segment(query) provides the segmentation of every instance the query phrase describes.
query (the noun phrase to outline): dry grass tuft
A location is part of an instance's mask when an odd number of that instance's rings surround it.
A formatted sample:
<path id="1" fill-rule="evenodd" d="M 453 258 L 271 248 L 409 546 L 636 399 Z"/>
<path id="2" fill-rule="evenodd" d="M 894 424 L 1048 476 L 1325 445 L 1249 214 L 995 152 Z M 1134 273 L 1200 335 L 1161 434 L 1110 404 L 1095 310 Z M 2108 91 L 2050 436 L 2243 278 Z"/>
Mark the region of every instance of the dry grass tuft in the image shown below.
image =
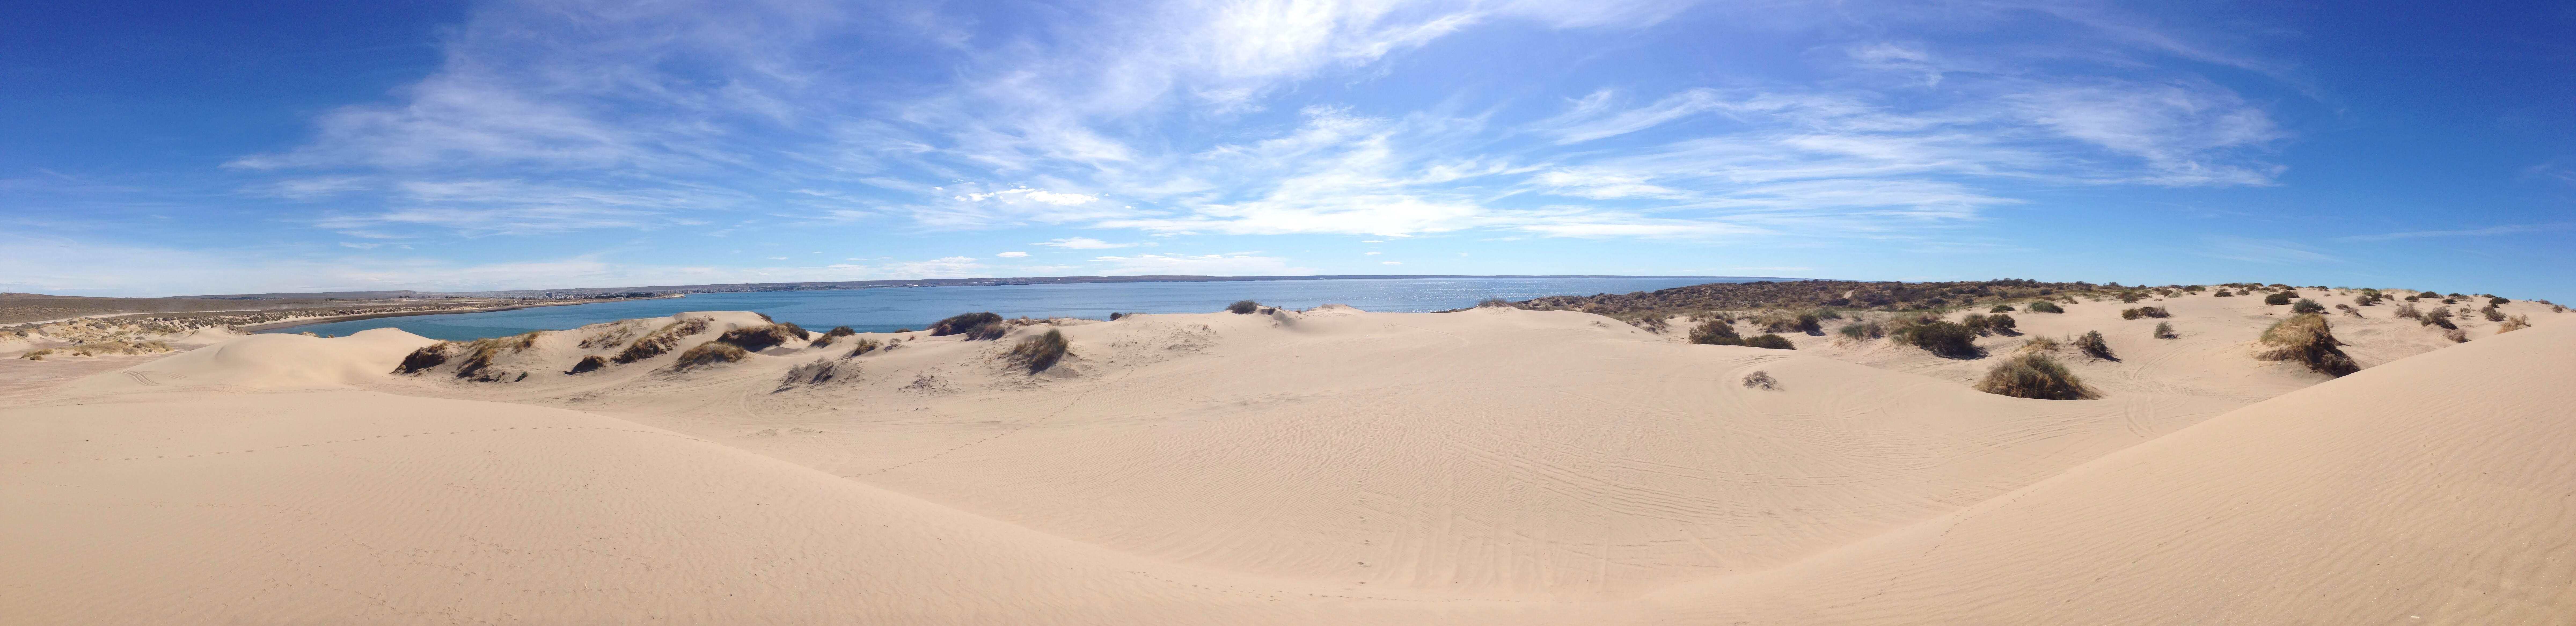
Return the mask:
<path id="1" fill-rule="evenodd" d="M 722 341 L 708 341 L 682 353 L 671 366 L 672 371 L 678 372 L 713 365 L 738 362 L 748 359 L 751 353 L 738 346 Z"/>
<path id="2" fill-rule="evenodd" d="M 792 367 L 786 372 L 779 385 L 779 389 L 783 390 L 800 385 L 808 385 L 825 383 L 835 378 L 838 372 L 838 366 L 833 361 L 818 359 L 812 362 Z"/>
<path id="3" fill-rule="evenodd" d="M 456 378 L 470 378 L 485 382 L 499 381 L 507 373 L 497 373 L 489 371 L 494 359 L 505 352 L 514 353 L 528 349 L 543 331 L 533 331 L 525 334 L 509 337 L 480 339 L 461 345 L 459 352 L 465 355 L 456 372 Z"/>
<path id="4" fill-rule="evenodd" d="M 2527 317 L 2523 315 L 2511 315 L 2498 327 L 2497 334 L 2500 334 L 2530 327 L 2531 325 Z"/>
<path id="5" fill-rule="evenodd" d="M 604 356 L 590 355 L 584 357 L 565 373 L 573 375 L 582 374 L 602 369 L 610 363 Z"/>
<path id="6" fill-rule="evenodd" d="M 871 338 L 861 338 L 855 342 L 851 350 L 841 358 L 847 359 L 857 357 L 879 349 L 883 345 Z"/>
<path id="7" fill-rule="evenodd" d="M 2452 314 L 2447 308 L 2437 308 L 2429 312 L 2424 313 L 2419 320 L 2419 326 L 2438 326 L 2447 330 L 2457 330 L 2457 325 L 2451 320 Z"/>
<path id="8" fill-rule="evenodd" d="M 2084 384 L 2081 379 L 2055 360 L 2045 354 L 2034 353 L 2016 356 L 1997 364 L 1974 386 L 1978 391 L 2020 398 L 2058 400 L 2081 400 L 2099 397 L 2099 393 Z"/>
<path id="9" fill-rule="evenodd" d="M 1775 390 L 1779 388 L 1778 381 L 1765 371 L 1755 371 L 1745 376 L 1742 380 L 1743 385 L 1748 388 L 1767 390 Z"/>
<path id="10" fill-rule="evenodd" d="M 681 319 L 636 339 L 634 343 L 611 359 L 615 363 L 626 364 L 657 357 L 676 348 L 685 337 L 705 332 L 711 323 L 711 318 L 691 317 Z"/>
<path id="11" fill-rule="evenodd" d="M 1065 339 L 1060 330 L 1051 329 L 1044 334 L 1025 338 L 1012 347 L 1006 356 L 1012 363 L 1026 368 L 1032 374 L 1046 370 L 1058 362 L 1069 351 L 1069 341 Z"/>
<path id="12" fill-rule="evenodd" d="M 2161 339 L 2173 339 L 2178 338 L 2170 322 L 2159 322 L 2153 332 L 2153 337 Z"/>
<path id="13" fill-rule="evenodd" d="M 822 347 L 830 344 L 841 337 L 852 336 L 856 334 L 855 330 L 847 326 L 836 326 L 825 333 L 810 343 L 809 347 Z"/>
<path id="14" fill-rule="evenodd" d="M 45 356 L 55 354 L 56 350 L 48 348 L 31 351 L 24 353 L 20 356 L 21 359 L 33 361 L 43 361 Z"/>
<path id="15" fill-rule="evenodd" d="M 2407 319 L 2422 319 L 2422 312 L 2411 303 L 2399 305 L 2393 312 L 2396 317 Z"/>
<path id="16" fill-rule="evenodd" d="M 2451 328 L 2443 332 L 2445 338 L 2456 343 L 2463 343 L 2468 342 L 2469 338 L 2464 330 L 2456 328 Z"/>
<path id="17" fill-rule="evenodd" d="M 2079 352 L 2096 359 L 2114 361 L 2118 360 L 2108 345 L 2105 336 L 2098 331 L 2089 331 L 2085 334 L 2075 338 L 2070 342 Z"/>
<path id="18" fill-rule="evenodd" d="M 2340 377 L 2358 371 L 2360 367 L 2337 346 L 2344 345 L 2333 337 L 2329 321 L 2322 314 L 2306 313 L 2276 322 L 2261 335 L 2260 343 L 2272 348 L 2256 355 L 2261 359 L 2279 361 L 2298 361 L 2314 371 Z"/>

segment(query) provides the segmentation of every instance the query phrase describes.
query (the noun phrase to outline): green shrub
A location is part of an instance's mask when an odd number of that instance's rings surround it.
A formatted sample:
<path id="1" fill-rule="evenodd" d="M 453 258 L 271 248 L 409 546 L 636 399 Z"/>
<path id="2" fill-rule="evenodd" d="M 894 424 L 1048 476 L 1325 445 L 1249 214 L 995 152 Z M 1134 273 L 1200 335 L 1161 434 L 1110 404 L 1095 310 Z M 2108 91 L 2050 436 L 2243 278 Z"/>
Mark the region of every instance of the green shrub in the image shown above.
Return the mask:
<path id="1" fill-rule="evenodd" d="M 1976 333 L 1963 325 L 1944 321 L 1934 321 L 1906 326 L 1895 331 L 1890 335 L 1897 340 L 1923 349 L 1936 355 L 1953 358 L 1972 358 L 1980 355 L 1980 350 L 1973 344 Z"/>
<path id="2" fill-rule="evenodd" d="M 2006 304 L 1997 304 L 1989 309 L 1988 313 L 2004 313 L 2016 310 L 2013 306 Z"/>
<path id="3" fill-rule="evenodd" d="M 2298 361 L 2314 371 L 2340 377 L 2358 371 L 2359 366 L 2336 346 L 2344 345 L 2333 337 L 2328 320 L 2322 314 L 2304 313 L 2276 322 L 2261 335 L 2259 342 L 2271 348 L 2258 354 L 2259 359 L 2281 361 Z"/>
<path id="4" fill-rule="evenodd" d="M 2213 297 L 2232 297 L 2236 294 L 2226 289 L 2220 289 L 2213 293 Z"/>
<path id="5" fill-rule="evenodd" d="M 2489 321 L 2500 322 L 2506 320 L 2506 315 L 2499 310 L 2495 304 L 2490 304 L 2480 310 L 2483 316 Z"/>
<path id="6" fill-rule="evenodd" d="M 1237 314 L 1250 314 L 1255 312 L 1261 308 L 1260 304 L 1252 300 L 1239 300 L 1227 306 L 1226 311 Z"/>
<path id="7" fill-rule="evenodd" d="M 1712 320 L 1700 324 L 1691 329 L 1688 334 L 1688 342 L 1692 344 L 1713 345 L 1742 345 L 1739 334 L 1735 331 L 1731 323 L 1717 320 Z"/>
<path id="8" fill-rule="evenodd" d="M 2046 301 L 2038 301 L 2030 303 L 2027 307 L 2027 310 L 2038 313 L 2063 313 L 2064 311 L 2058 304 Z"/>
<path id="9" fill-rule="evenodd" d="M 2081 379 L 2055 360 L 2045 354 L 2033 353 L 2013 357 L 1997 364 L 1974 386 L 1978 391 L 2020 398 L 2055 400 L 2081 400 L 2099 397 L 2099 393 L 2084 384 Z"/>
<path id="10" fill-rule="evenodd" d="M 1026 368 L 1030 373 L 1036 373 L 1047 369 L 1058 362 L 1068 351 L 1069 343 L 1063 336 L 1060 330 L 1051 329 L 1044 334 L 1025 338 L 1012 347 L 1006 357 L 1013 363 Z"/>
<path id="11" fill-rule="evenodd" d="M 2141 307 L 2138 309 L 2142 317 L 2151 318 L 2166 318 L 2170 317 L 2169 311 L 2163 307 L 2154 307 Z"/>
<path id="12" fill-rule="evenodd" d="M 2291 311 L 2294 314 L 2322 313 L 2326 308 L 2312 299 L 2298 299 L 2292 306 Z"/>
<path id="13" fill-rule="evenodd" d="M 1995 314 L 1987 317 L 1989 329 L 2000 334 L 2014 334 L 2017 330 L 2017 320 L 2009 314 Z"/>
<path id="14" fill-rule="evenodd" d="M 2143 316 L 2139 309 L 2135 308 L 2125 309 L 2121 313 L 2122 320 L 2133 320 L 2138 319 Z"/>
<path id="15" fill-rule="evenodd" d="M 1795 346 L 1793 342 L 1776 334 L 1766 334 L 1744 338 L 1741 345 L 1758 348 L 1794 350 Z"/>
<path id="16" fill-rule="evenodd" d="M 990 312 L 979 312 L 955 315 L 939 321 L 928 327 L 930 336 L 945 336 L 965 333 L 978 327 L 1001 322 L 1003 318 L 997 314 Z"/>
<path id="17" fill-rule="evenodd" d="M 1972 313 L 1963 317 L 1960 324 L 1979 335 L 1991 334 L 1989 317 L 1983 314 Z"/>
<path id="18" fill-rule="evenodd" d="M 2290 292 L 2276 292 L 2266 296 L 2264 301 L 2267 306 L 2286 305 L 2291 304 L 2293 299 L 2293 294 Z"/>
<path id="19" fill-rule="evenodd" d="M 2082 353 L 2093 358 L 2104 360 L 2117 360 L 2107 343 L 2106 338 L 2098 331 L 2089 331 L 2084 335 L 2074 338 L 2071 343 Z"/>
<path id="20" fill-rule="evenodd" d="M 739 347 L 747 351 L 756 352 L 788 343 L 804 341 L 809 332 L 792 323 L 774 323 L 766 325 L 740 328 L 727 331 L 718 337 L 718 341 Z"/>
<path id="21" fill-rule="evenodd" d="M 2170 322 L 2159 322 L 2153 331 L 2153 337 L 2161 339 L 2171 339 L 2178 338 Z"/>
<path id="22" fill-rule="evenodd" d="M 1766 332 L 1776 333 L 1785 332 L 1801 332 L 1818 335 L 1823 334 L 1820 316 L 1811 312 L 1794 314 L 1782 311 L 1773 311 L 1764 313 L 1755 319 L 1754 323 Z"/>
<path id="23" fill-rule="evenodd" d="M 2452 314 L 2447 308 L 2438 308 L 2424 314 L 2419 320 L 2419 326 L 2438 326 L 2445 329 L 2457 329 L 2457 325 L 2451 321 Z"/>
<path id="24" fill-rule="evenodd" d="M 2142 299 L 2142 295 L 2137 292 L 2124 292 L 2118 295 L 2119 300 L 2124 303 L 2135 303 Z"/>
<path id="25" fill-rule="evenodd" d="M 986 341 L 997 340 L 1008 334 L 1010 326 L 1007 322 L 993 322 L 972 327 L 962 334 L 963 339 L 969 341 Z"/>

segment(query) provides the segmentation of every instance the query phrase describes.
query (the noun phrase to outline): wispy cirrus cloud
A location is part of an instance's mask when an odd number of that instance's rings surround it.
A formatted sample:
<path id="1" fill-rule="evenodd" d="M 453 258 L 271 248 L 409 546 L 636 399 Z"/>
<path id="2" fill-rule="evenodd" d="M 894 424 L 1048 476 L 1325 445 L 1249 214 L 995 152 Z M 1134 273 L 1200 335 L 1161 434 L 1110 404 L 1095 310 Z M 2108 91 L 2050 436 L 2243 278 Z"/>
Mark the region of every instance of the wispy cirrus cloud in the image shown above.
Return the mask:
<path id="1" fill-rule="evenodd" d="M 2468 237 L 2491 236 L 2560 231 L 2576 228 L 2576 224 L 2566 223 L 2547 223 L 2549 224 L 2507 225 L 2473 229 L 2416 231 L 2349 236 L 2340 239 L 2348 241 L 2382 241 L 2421 238 L 2446 237 Z"/>

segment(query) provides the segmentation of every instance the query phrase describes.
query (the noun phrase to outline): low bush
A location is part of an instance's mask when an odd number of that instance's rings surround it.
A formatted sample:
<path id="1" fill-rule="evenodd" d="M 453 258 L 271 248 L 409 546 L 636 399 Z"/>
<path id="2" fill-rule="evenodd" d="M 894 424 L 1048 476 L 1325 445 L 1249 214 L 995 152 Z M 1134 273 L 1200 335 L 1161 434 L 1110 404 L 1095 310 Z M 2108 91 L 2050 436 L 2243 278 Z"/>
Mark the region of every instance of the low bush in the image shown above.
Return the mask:
<path id="1" fill-rule="evenodd" d="M 1006 355 L 1011 362 L 1025 368 L 1032 374 L 1048 369 L 1058 362 L 1069 351 L 1069 342 L 1065 339 L 1060 330 L 1051 329 L 1044 334 L 1025 338 L 1016 344 Z"/>
<path id="2" fill-rule="evenodd" d="M 1649 312 L 1626 317 L 1623 321 L 1635 327 L 1655 333 L 1661 334 L 1669 330 L 1669 323 L 1663 314 L 1659 312 Z"/>
<path id="3" fill-rule="evenodd" d="M 2064 313 L 2064 310 L 2056 303 L 2045 301 L 2037 301 L 2030 303 L 2027 307 L 2028 311 L 2039 313 Z"/>
<path id="4" fill-rule="evenodd" d="M 855 342 L 851 350 L 843 355 L 844 359 L 857 357 L 879 349 L 882 345 L 876 340 L 869 338 L 862 338 Z"/>
<path id="5" fill-rule="evenodd" d="M 2103 360 L 2117 360 L 2107 342 L 2103 334 L 2098 331 L 2089 331 L 2084 335 L 2074 338 L 2071 342 L 2074 347 L 2084 354 L 2090 357 Z"/>
<path id="6" fill-rule="evenodd" d="M 1743 385 L 1748 388 L 1768 390 L 1778 389 L 1778 381 L 1765 371 L 1756 371 L 1746 375 L 1742 380 Z"/>
<path id="7" fill-rule="evenodd" d="M 1740 345 L 1757 348 L 1795 350 L 1794 342 L 1775 334 L 1765 334 L 1744 338 Z"/>
<path id="8" fill-rule="evenodd" d="M 1741 338 L 1730 322 L 1711 320 L 1693 327 L 1688 334 L 1688 342 L 1692 344 L 1711 345 L 1741 345 Z"/>
<path id="9" fill-rule="evenodd" d="M 2444 337 L 2456 343 L 2464 343 L 2469 340 L 2465 331 L 2454 327 L 2444 331 Z"/>
<path id="10" fill-rule="evenodd" d="M 1011 325 L 1001 322 L 993 322 L 980 325 L 970 328 L 962 334 L 964 340 L 971 341 L 988 341 L 997 340 L 1008 334 Z"/>
<path id="11" fill-rule="evenodd" d="M 2221 289 L 2213 292 L 2213 297 L 2233 297 L 2235 294 L 2226 289 Z"/>
<path id="12" fill-rule="evenodd" d="M 1262 307 L 1260 304 L 1252 300 L 1239 300 L 1227 306 L 1226 311 L 1237 314 L 1250 314 L 1255 312 Z"/>
<path id="13" fill-rule="evenodd" d="M 2045 354 L 2034 353 L 2016 356 L 1997 364 L 1974 386 L 1978 391 L 2020 398 L 2052 400 L 2081 400 L 2099 397 L 2099 393 L 2085 385 L 2080 379 L 2060 363 Z"/>
<path id="14" fill-rule="evenodd" d="M 836 326 L 810 343 L 809 347 L 821 347 L 829 345 L 840 337 L 852 336 L 857 333 L 849 326 Z"/>
<path id="15" fill-rule="evenodd" d="M 979 312 L 955 315 L 941 320 L 928 327 L 930 336 L 945 336 L 965 333 L 982 326 L 1001 322 L 1003 318 L 997 314 L 989 312 Z"/>
<path id="16" fill-rule="evenodd" d="M 2480 313 L 2489 321 L 2499 322 L 2504 321 L 2508 317 L 2503 313 L 2494 304 L 2490 304 L 2480 310 Z"/>
<path id="17" fill-rule="evenodd" d="M 2004 313 L 2016 310 L 2013 306 L 2006 304 L 1997 304 L 1988 310 L 1989 313 Z"/>
<path id="18" fill-rule="evenodd" d="M 2392 313 L 2395 317 L 2407 319 L 2422 319 L 2422 312 L 2412 303 L 2399 305 Z"/>
<path id="19" fill-rule="evenodd" d="M 1475 308 L 1519 308 L 1512 301 L 1502 298 L 1495 297 L 1482 299 L 1475 306 Z"/>
<path id="20" fill-rule="evenodd" d="M 1933 321 L 1903 326 L 1890 334 L 1898 341 L 1912 345 L 1937 355 L 1952 358 L 1973 358 L 1980 355 L 1980 350 L 1973 344 L 1976 333 L 1963 325 L 1944 321 Z"/>
<path id="21" fill-rule="evenodd" d="M 2522 315 L 2511 315 L 2498 327 L 2497 334 L 2523 329 L 2531 326 L 2526 316 Z"/>
<path id="22" fill-rule="evenodd" d="M 2358 365 L 2337 346 L 2344 345 L 2333 337 L 2330 324 L 2323 314 L 2304 313 L 2276 322 L 2261 335 L 2259 342 L 2270 348 L 2256 355 L 2261 359 L 2279 361 L 2297 361 L 2314 371 L 2340 377 L 2358 371 Z"/>
<path id="23" fill-rule="evenodd" d="M 596 355 L 590 355 L 584 357 L 565 373 L 575 375 L 582 374 L 602 369 L 609 364 L 608 358 Z"/>
<path id="24" fill-rule="evenodd" d="M 1823 334 L 1820 317 L 1813 312 L 1799 313 L 1791 313 L 1783 311 L 1771 311 L 1762 314 L 1752 322 L 1766 332 L 1774 333 L 1791 332 L 1801 332 L 1816 335 Z"/>
<path id="25" fill-rule="evenodd" d="M 2313 300 L 2304 298 L 2298 300 L 2292 304 L 2291 313 L 2296 314 L 2321 313 L 2326 309 L 2319 303 Z"/>
<path id="26" fill-rule="evenodd" d="M 2291 292 L 2276 292 L 2266 296 L 2264 301 L 2267 306 L 2287 305 L 2292 303 L 2293 295 Z"/>
<path id="27" fill-rule="evenodd" d="M 2142 299 L 2141 293 L 2136 292 L 2123 292 L 2116 297 L 2123 303 L 2136 303 Z"/>
<path id="28" fill-rule="evenodd" d="M 2017 334 L 2017 320 L 2009 314 L 1995 314 L 1987 317 L 1989 329 L 1999 334 L 2009 335 Z"/>
<path id="29" fill-rule="evenodd" d="M 2141 318 L 2143 316 L 2139 309 L 2135 308 L 2125 309 L 2120 313 L 2123 320 L 2133 320 Z"/>
<path id="30" fill-rule="evenodd" d="M 737 345 L 721 341 L 709 341 L 692 348 L 680 354 L 670 368 L 674 371 L 683 371 L 713 365 L 743 361 L 749 358 L 750 353 Z"/>
<path id="31" fill-rule="evenodd" d="M 43 361 L 45 356 L 55 354 L 56 350 L 49 348 L 26 352 L 19 357 L 24 360 L 37 361 Z M 396 373 L 402 373 L 399 369 Z"/>
<path id="32" fill-rule="evenodd" d="M 1981 336 L 1991 334 L 1989 317 L 1983 314 L 1972 313 L 1963 317 L 1959 323 L 1973 332 Z"/>
<path id="33" fill-rule="evenodd" d="M 2158 322 L 2153 331 L 2153 337 L 2160 339 L 2171 339 L 2178 338 L 2170 322 Z"/>
<path id="34" fill-rule="evenodd" d="M 2143 317 L 2150 318 L 2166 318 L 2170 317 L 2169 311 L 2162 307 L 2140 307 L 2138 310 Z"/>
<path id="35" fill-rule="evenodd" d="M 2488 304 L 2493 305 L 2501 305 L 2510 303 L 2511 300 L 2498 296 L 2490 296 L 2488 300 Z"/>
<path id="36" fill-rule="evenodd" d="M 805 341 L 808 332 L 795 324 L 782 322 L 757 326 L 733 329 L 726 332 L 719 336 L 718 341 L 739 347 L 747 351 L 756 352 L 788 343 Z"/>
<path id="37" fill-rule="evenodd" d="M 2054 352 L 2063 347 L 2061 343 L 2053 338 L 2045 336 L 2033 336 L 2025 341 L 2018 351 L 2023 352 Z"/>

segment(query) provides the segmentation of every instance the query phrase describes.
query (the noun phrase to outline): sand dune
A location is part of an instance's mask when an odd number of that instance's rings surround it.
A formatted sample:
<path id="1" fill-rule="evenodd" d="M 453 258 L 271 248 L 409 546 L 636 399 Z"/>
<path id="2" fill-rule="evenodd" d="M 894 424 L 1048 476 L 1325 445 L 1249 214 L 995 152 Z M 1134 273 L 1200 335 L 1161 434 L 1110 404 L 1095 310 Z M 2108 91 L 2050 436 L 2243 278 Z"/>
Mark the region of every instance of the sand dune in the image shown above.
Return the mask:
<path id="1" fill-rule="evenodd" d="M 1799 336 L 1799 351 L 1691 345 L 1586 312 L 1483 309 L 1441 314 L 1376 314 L 1340 307 L 1270 314 L 1142 315 L 1111 322 L 1019 325 L 1000 341 L 883 333 L 768 348 L 734 363 L 676 369 L 677 352 L 768 321 L 744 313 L 707 313 L 607 324 L 492 344 L 485 376 L 452 362 L 412 375 L 390 373 L 427 340 L 390 330 L 332 339 L 273 335 L 244 338 L 60 385 L 0 413 L 0 530 L 13 537 L 0 570 L 0 614 L 103 623 L 190 621 L 552 621 L 1044 623 L 2518 623 L 2569 617 L 2576 514 L 2563 389 L 2576 328 L 2557 323 L 2455 346 L 2409 321 L 2335 320 L 2365 370 L 2342 380 L 2251 357 L 2251 338 L 2273 319 L 2257 298 L 2170 301 L 2183 340 L 2151 339 L 2107 302 L 2019 317 L 2033 334 L 2104 329 L 2124 358 L 2075 365 L 2107 392 L 2099 401 L 2024 400 L 1974 392 L 1964 384 L 1992 360 L 1946 360 L 1909 348 Z M 1052 329 L 1072 341 L 1067 360 L 1034 376 L 1000 358 L 1013 342 Z M 570 374 L 582 357 L 613 355 L 661 328 L 680 332 L 670 353 Z M 1773 390 L 1742 384 L 1756 370 L 1779 381 Z M 1980 339 L 1998 352 L 2020 339 Z"/>

